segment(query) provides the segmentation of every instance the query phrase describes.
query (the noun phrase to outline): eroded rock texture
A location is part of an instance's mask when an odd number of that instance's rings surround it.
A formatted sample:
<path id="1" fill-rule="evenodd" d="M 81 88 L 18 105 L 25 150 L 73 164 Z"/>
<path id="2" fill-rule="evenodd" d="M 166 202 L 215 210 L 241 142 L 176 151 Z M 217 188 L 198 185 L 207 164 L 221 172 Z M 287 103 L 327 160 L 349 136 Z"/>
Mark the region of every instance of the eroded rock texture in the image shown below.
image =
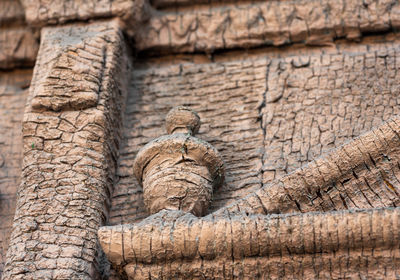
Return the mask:
<path id="1" fill-rule="evenodd" d="M 25 21 L 24 10 L 19 1 L 15 0 L 2 0 L 0 3 L 0 69 L 10 69 L 23 66 L 33 67 L 38 49 L 39 45 L 38 40 L 38 32 L 34 29 L 26 25 Z"/>
<path id="2" fill-rule="evenodd" d="M 238 212 L 268 214 L 275 213 L 302 212 L 310 212 L 314 211 L 325 212 L 343 209 L 361 209 L 399 206 L 400 201 L 399 192 L 395 186 L 399 185 L 400 172 L 399 159 L 399 139 L 400 125 L 399 118 L 396 117 L 354 140 L 324 155 L 305 166 L 267 185 L 244 198 L 233 203 L 226 208 L 223 208 L 213 214 L 219 216 Z"/>
<path id="3" fill-rule="evenodd" d="M 164 134 L 164 119 L 168 111 L 178 103 L 189 105 L 200 114 L 202 122 L 198 137 L 212 144 L 221 154 L 225 163 L 226 178 L 225 183 L 221 188 L 214 190 L 215 197 L 214 202 L 220 205 L 226 200 L 233 197 L 240 197 L 245 189 L 255 189 L 261 187 L 261 169 L 263 134 L 260 128 L 259 112 L 256 108 L 262 105 L 263 95 L 265 91 L 265 72 L 267 59 L 261 59 L 256 61 L 240 61 L 212 64 L 179 64 L 165 67 L 137 69 L 134 73 L 125 118 L 126 127 L 124 131 L 126 142 L 121 150 L 120 166 L 119 171 L 120 180 L 115 188 L 111 218 L 111 222 L 126 222 L 135 220 L 146 215 L 142 206 L 141 188 L 133 177 L 133 160 L 139 148 L 151 140 Z"/>
<path id="4" fill-rule="evenodd" d="M 143 197 L 149 213 L 154 214 L 164 209 L 173 210 L 180 210 L 191 213 L 197 216 L 202 216 L 207 212 L 212 197 L 213 189 L 222 185 L 224 180 L 224 165 L 220 155 L 216 149 L 207 142 L 194 136 L 200 128 L 200 119 L 197 113 L 188 107 L 178 106 L 169 111 L 166 117 L 166 129 L 169 134 L 153 140 L 143 147 L 138 153 L 134 162 L 134 173 L 136 178 L 141 184 L 143 188 Z"/>
<path id="5" fill-rule="evenodd" d="M 0 6 L 0 102 L 0 154 L 0 196 L 1 246 L 5 251 L 22 157 L 21 184 L 3 279 L 90 279 L 110 276 L 114 279 L 185 278 L 243 279 L 272 278 L 338 279 L 349 278 L 400 278 L 398 222 L 400 138 L 398 69 L 399 43 L 396 32 L 400 24 L 400 4 L 391 0 L 308 1 L 186 0 L 94 0 L 90 1 L 36 0 L 1 0 Z M 214 197 L 204 218 L 176 211 L 162 211 L 151 218 L 144 208 L 142 190 L 133 175 L 133 162 L 140 148 L 153 139 L 165 134 L 164 121 L 167 112 L 177 105 L 186 105 L 198 112 L 204 123 L 196 136 L 212 144 L 221 154 L 226 170 L 225 183 L 214 191 Z M 21 120 L 31 69 L 16 71 L 16 67 L 30 68 L 36 63 L 23 120 L 23 148 L 19 148 L 17 123 Z M 98 244 L 98 236 L 115 270 L 109 270 Z M 105 223 L 116 226 L 97 229 Z M 40 33 L 40 53 L 36 58 Z M 153 166 L 163 170 L 165 163 Z M 148 183 L 162 188 L 156 181 Z M 134 62 L 129 54 L 136 53 Z"/>
<path id="6" fill-rule="evenodd" d="M 245 48 L 268 45 L 273 46 L 304 42 L 310 45 L 322 45 L 331 43 L 336 38 L 360 39 L 362 33 L 375 32 L 383 32 L 398 28 L 400 21 L 400 3 L 389 0 L 369 1 L 351 1 L 319 0 L 306 1 L 300 0 L 298 1 L 255 1 L 255 3 L 244 2 L 200 6 L 195 8 L 189 7 L 175 11 L 170 11 L 151 17 L 150 22 L 136 34 L 136 47 L 141 50 L 170 51 L 180 52 L 191 51 L 202 51 L 211 52 L 216 49 Z M 175 1 L 154 1 L 161 4 L 166 2 L 175 3 Z M 187 1 L 179 0 L 177 4 Z"/>
<path id="7" fill-rule="evenodd" d="M 71 21 L 86 21 L 90 19 L 98 19 L 114 17 L 118 17 L 126 22 L 132 29 L 136 28 L 137 24 L 141 23 L 148 18 L 149 9 L 148 1 L 144 0 L 92 0 L 88 1 L 82 0 L 74 0 L 70 1 L 60 0 L 21 0 L 25 10 L 27 20 L 30 24 L 42 26 L 46 25 L 61 24 Z"/>
<path id="8" fill-rule="evenodd" d="M 99 232 L 100 241 L 110 260 L 116 264 L 130 263 L 124 268 L 130 279 L 158 279 L 163 278 L 186 279 L 300 279 L 324 279 L 363 278 L 359 275 L 369 275 L 376 279 L 389 279 L 398 277 L 397 269 L 400 264 L 400 256 L 397 248 L 400 242 L 399 231 L 399 208 L 355 211 L 340 211 L 332 213 L 311 213 L 300 215 L 291 215 L 249 216 L 243 213 L 218 219 L 209 218 L 199 219 L 190 214 L 161 212 L 135 225 L 124 225 L 112 227 L 103 227 Z"/>
<path id="9" fill-rule="evenodd" d="M 31 70 L 19 70 L 10 72 L 0 72 L 0 172 L 0 269 L 0 273 L 2 273 L 14 215 L 16 200 L 16 192 L 21 180 L 21 170 L 23 153 L 22 148 L 22 133 L 21 128 L 22 124 L 22 120 L 32 72 Z"/>
<path id="10" fill-rule="evenodd" d="M 393 214 L 400 202 L 400 196 L 397 190 L 399 183 L 400 121 L 398 116 L 382 125 L 312 162 L 306 166 L 268 185 L 246 197 L 203 218 L 197 218 L 192 215 L 174 211 L 163 211 L 136 224 L 100 228 L 99 235 L 101 245 L 114 266 L 124 270 L 130 279 L 145 279 L 169 277 L 186 278 L 203 276 L 217 279 L 252 276 L 256 278 L 295 277 L 300 274 L 302 278 L 312 279 L 322 277 L 340 278 L 372 275 L 379 278 L 397 277 L 398 257 L 397 244 L 400 240 L 396 232 L 398 214 Z M 315 213 L 290 216 L 286 213 Z M 355 208 L 376 210 L 350 211 Z M 214 259 L 220 268 L 210 265 Z M 328 264 L 333 265 L 328 269 L 323 267 Z M 374 224 L 385 229 L 374 228 Z"/>
<path id="11" fill-rule="evenodd" d="M 299 51 L 291 49 L 266 57 L 257 53 L 247 58 L 235 60 L 230 57 L 222 57 L 214 63 L 187 63 L 181 61 L 174 65 L 164 64 L 147 64 L 135 69 L 131 95 L 128 99 L 125 130 L 126 144 L 122 147 L 119 172 L 120 180 L 115 190 L 111 215 L 111 223 L 130 222 L 145 217 L 140 188 L 133 177 L 132 160 L 140 147 L 163 133 L 163 117 L 175 103 L 187 104 L 198 111 L 204 122 L 198 136 L 208 141 L 220 151 L 226 166 L 226 182 L 223 187 L 215 191 L 211 211 L 226 205 L 272 181 L 303 166 L 320 155 L 369 130 L 398 113 L 398 94 L 396 62 L 398 55 L 397 41 L 388 38 L 386 44 L 379 43 L 382 37 L 376 37 L 360 45 L 341 43 L 337 50 L 330 48 L 321 48 Z"/>
<path id="12" fill-rule="evenodd" d="M 125 75 L 129 62 L 122 34 L 116 21 L 85 25 L 47 28 L 42 31 L 42 42 L 30 89 L 29 102 L 23 123 L 24 158 L 22 176 L 12 234 L 3 279 L 91 279 L 100 277 L 101 273 L 97 262 L 98 250 L 96 234 L 97 228 L 105 221 L 117 155 L 119 118 L 126 89 Z M 88 72 L 93 80 L 86 81 L 88 88 L 94 83 L 100 84 L 97 91 L 98 98 L 95 103 L 83 108 L 74 102 L 76 95 L 83 99 L 87 98 L 74 90 L 74 84 L 87 86 L 79 77 L 64 76 L 62 71 L 57 72 L 53 63 L 48 62 L 58 57 L 56 67 L 63 67 L 67 73 L 76 72 L 86 73 L 87 68 L 82 67 L 81 61 L 91 62 L 91 69 L 101 68 L 96 72 Z M 57 105 L 58 91 L 48 89 L 53 86 L 48 79 L 59 79 L 59 83 L 64 85 L 64 93 L 60 102 L 69 106 L 56 108 L 49 106 L 42 94 L 52 94 Z M 33 106 L 39 101 L 43 106 Z"/>

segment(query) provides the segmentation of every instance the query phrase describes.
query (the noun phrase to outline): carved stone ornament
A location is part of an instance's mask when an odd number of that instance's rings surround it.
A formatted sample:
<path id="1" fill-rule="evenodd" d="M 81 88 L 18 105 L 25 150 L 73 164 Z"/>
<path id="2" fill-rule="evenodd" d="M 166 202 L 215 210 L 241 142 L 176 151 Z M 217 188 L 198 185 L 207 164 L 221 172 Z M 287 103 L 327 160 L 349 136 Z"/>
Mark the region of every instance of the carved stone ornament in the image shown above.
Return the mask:
<path id="1" fill-rule="evenodd" d="M 197 216 L 203 216 L 206 212 L 212 198 L 213 188 L 220 186 L 224 180 L 224 168 L 222 159 L 217 150 L 207 142 L 193 136 L 200 129 L 200 119 L 196 112 L 186 107 L 179 106 L 172 109 L 166 117 L 166 128 L 169 135 L 162 136 L 150 142 L 139 151 L 134 163 L 134 174 L 143 187 L 144 201 L 150 213 L 154 214 L 163 209 L 172 210 L 180 210 L 191 213 Z"/>

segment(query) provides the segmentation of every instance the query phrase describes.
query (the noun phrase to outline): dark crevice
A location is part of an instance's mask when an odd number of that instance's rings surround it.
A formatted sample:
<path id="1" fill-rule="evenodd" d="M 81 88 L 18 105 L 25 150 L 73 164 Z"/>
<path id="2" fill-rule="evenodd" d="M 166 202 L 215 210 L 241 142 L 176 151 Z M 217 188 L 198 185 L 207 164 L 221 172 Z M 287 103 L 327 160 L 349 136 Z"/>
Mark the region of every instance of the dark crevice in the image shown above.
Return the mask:
<path id="1" fill-rule="evenodd" d="M 265 151 L 265 147 L 266 143 L 265 144 L 266 134 L 266 125 L 264 122 L 263 112 L 266 107 L 266 97 L 268 90 L 268 83 L 270 67 L 270 62 L 268 62 L 266 67 L 265 82 L 265 90 L 262 94 L 262 100 L 259 106 L 257 107 L 258 111 L 258 119 L 260 124 L 260 128 L 263 134 L 261 154 L 261 168 L 260 172 L 261 180 L 261 186 L 263 186 L 264 176 Z M 261 198 L 260 201 L 261 203 Z"/>
<path id="2" fill-rule="evenodd" d="M 354 44 L 358 45 L 362 44 L 362 40 L 371 37 L 379 37 L 381 38 L 393 33 L 398 33 L 398 30 L 391 27 L 387 29 L 379 32 L 369 32 L 367 31 L 361 32 L 360 41 L 356 41 L 346 38 L 346 36 L 334 36 L 330 42 L 322 41 L 318 43 L 311 44 L 306 42 L 306 38 L 293 42 L 286 42 L 276 46 L 272 45 L 268 42 L 261 43 L 257 45 L 251 46 L 246 45 L 228 48 L 222 48 L 206 50 L 182 51 L 177 51 L 168 47 L 159 47 L 149 48 L 142 50 L 136 50 L 138 58 L 148 59 L 149 58 L 157 58 L 172 55 L 203 55 L 210 57 L 220 56 L 234 52 L 249 53 L 253 51 L 262 50 L 266 53 L 269 51 L 284 50 L 296 46 L 296 48 L 306 47 L 309 50 L 315 49 L 320 51 L 327 43 L 334 43 L 338 41 L 344 41 L 350 44 Z"/>

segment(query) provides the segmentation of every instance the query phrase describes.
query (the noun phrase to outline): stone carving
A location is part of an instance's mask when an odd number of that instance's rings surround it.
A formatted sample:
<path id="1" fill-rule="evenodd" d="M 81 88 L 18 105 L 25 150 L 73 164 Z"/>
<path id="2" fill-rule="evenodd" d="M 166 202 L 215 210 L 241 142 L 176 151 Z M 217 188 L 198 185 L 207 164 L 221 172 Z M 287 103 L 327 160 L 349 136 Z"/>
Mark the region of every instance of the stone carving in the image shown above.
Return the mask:
<path id="1" fill-rule="evenodd" d="M 200 119 L 197 113 L 185 107 L 176 107 L 169 112 L 166 118 L 166 125 L 167 131 L 170 135 L 160 137 L 152 141 L 140 150 L 135 160 L 134 167 L 134 173 L 138 180 L 143 186 L 144 200 L 150 213 L 154 214 L 163 209 L 176 210 L 181 210 L 192 213 L 197 216 L 205 215 L 212 197 L 213 188 L 222 185 L 224 178 L 224 169 L 223 162 L 217 150 L 208 143 L 194 136 L 200 127 Z"/>
<path id="2" fill-rule="evenodd" d="M 398 205 L 399 195 L 391 183 L 385 179 L 374 190 L 377 198 L 368 200 L 368 191 L 363 186 L 372 184 L 379 173 L 383 176 L 388 171 L 398 173 L 398 169 L 392 161 L 383 158 L 399 158 L 400 148 L 400 119 L 396 117 L 345 145 L 312 162 L 307 166 L 274 182 L 232 204 L 204 217 L 196 217 L 189 213 L 163 210 L 145 219 L 139 223 L 100 228 L 98 233 L 101 246 L 113 265 L 132 279 L 174 278 L 183 279 L 201 277 L 214 279 L 216 275 L 229 279 L 257 274 L 261 279 L 283 274 L 289 278 L 297 278 L 299 274 L 305 279 L 329 278 L 330 273 L 340 278 L 344 276 L 353 278 L 361 274 L 371 274 L 378 278 L 395 276 L 396 270 L 391 268 L 400 264 L 400 255 L 389 253 L 400 245 L 399 228 L 399 208 L 391 208 L 392 205 Z M 342 211 L 332 211 L 335 207 L 324 209 L 327 205 L 314 205 L 313 197 L 323 195 L 333 203 L 343 198 L 343 204 L 346 200 L 361 205 L 369 201 L 374 204 L 363 208 L 388 206 L 380 209 L 349 209 Z M 343 190 L 339 185 L 340 194 L 329 198 L 329 189 L 334 183 L 345 185 L 351 180 L 351 189 Z M 329 273 L 320 267 L 330 264 Z M 362 182 L 358 182 L 359 177 L 364 178 Z"/>
<path id="3" fill-rule="evenodd" d="M 306 0 L 281 1 L 203 0 L 0 0 L 0 224 L 0 271 L 2 279 L 294 279 L 399 278 L 400 156 L 399 39 L 395 32 L 400 26 L 400 3 L 392 0 Z M 167 117 L 167 135 L 153 141 L 138 156 L 136 172 L 145 194 L 133 174 L 133 158 L 146 143 L 159 136 L 164 113 L 176 103 L 186 104 L 202 115 L 202 129 L 195 113 L 183 108 L 174 109 Z M 198 137 L 215 146 L 224 159 L 224 167 L 216 150 Z M 98 240 L 114 268 L 110 270 Z M 13 202 L 20 176 L 16 211 Z M 152 215 L 148 218 L 143 199 Z M 13 221 L 13 233 L 8 234 Z M 29 87 L 34 63 L 34 74 Z"/>
<path id="4" fill-rule="evenodd" d="M 118 21 L 113 20 L 97 23 L 47 28 L 42 29 L 42 40 L 28 98 L 28 105 L 24 116 L 23 128 L 24 157 L 21 186 L 18 196 L 13 228 L 2 279 L 97 279 L 102 274 L 98 259 L 97 229 L 104 221 L 112 185 L 118 150 L 117 146 L 120 115 L 123 108 L 121 104 L 126 94 L 126 75 L 129 61 L 125 47 L 125 43 Z M 94 102 L 85 102 L 91 99 L 84 98 L 89 90 Z M 44 261 L 39 264 L 33 264 L 39 259 Z M 65 269 L 67 262 L 70 266 Z"/>
<path id="5" fill-rule="evenodd" d="M 112 27 L 105 25 L 101 28 L 90 28 L 83 25 L 71 29 L 67 27 L 55 30 L 47 28 L 41 46 L 42 51 L 49 52 L 45 56 L 41 56 L 38 61 L 42 66 L 40 72 L 35 73 L 34 81 L 36 86 L 32 88 L 33 90 L 32 108 L 37 110 L 44 109 L 53 111 L 86 109 L 97 105 L 102 85 L 108 77 L 106 65 L 109 61 L 111 55 L 110 50 L 107 46 L 107 41 L 114 40 L 112 32 Z M 65 36 L 68 31 L 70 34 Z"/>

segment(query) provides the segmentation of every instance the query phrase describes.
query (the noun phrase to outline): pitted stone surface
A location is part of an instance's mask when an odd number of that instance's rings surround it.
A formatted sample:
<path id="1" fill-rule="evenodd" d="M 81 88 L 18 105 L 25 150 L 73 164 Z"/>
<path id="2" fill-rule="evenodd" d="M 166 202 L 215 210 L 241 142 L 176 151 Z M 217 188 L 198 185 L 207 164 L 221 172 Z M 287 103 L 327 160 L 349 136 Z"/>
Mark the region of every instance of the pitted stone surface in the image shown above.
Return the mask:
<path id="1" fill-rule="evenodd" d="M 18 0 L 2 0 L 0 3 L 0 69 L 15 69 L 19 67 L 33 67 L 35 62 L 36 57 L 39 46 L 38 39 L 39 41 L 39 32 L 30 26 L 26 26 L 24 10 L 22 6 Z"/>
<path id="2" fill-rule="evenodd" d="M 211 210 L 216 210 L 287 174 L 306 164 L 320 155 L 371 129 L 390 117 L 399 113 L 398 104 L 397 70 L 398 42 L 392 38 L 377 37 L 360 44 L 342 44 L 337 46 L 338 50 L 330 48 L 319 48 L 312 50 L 290 50 L 272 53 L 268 59 L 260 57 L 259 52 L 247 59 L 237 60 L 227 55 L 212 63 L 193 63 L 181 62 L 174 66 L 166 64 L 144 64 L 141 69 L 136 69 L 127 107 L 125 130 L 126 143 L 122 146 L 119 173 L 120 179 L 115 190 L 110 220 L 112 224 L 132 222 L 142 219 L 146 215 L 140 186 L 132 176 L 131 163 L 139 148 L 152 139 L 162 135 L 163 118 L 159 115 L 178 102 L 189 104 L 201 115 L 203 123 L 198 135 L 216 147 L 222 155 L 226 169 L 226 184 L 215 192 Z M 330 201 L 313 196 L 317 204 L 328 205 Z M 334 203 L 335 207 L 344 208 L 343 204 Z M 359 207 L 349 202 L 349 207 Z M 351 187 L 349 181 L 344 188 Z"/>
<path id="3" fill-rule="evenodd" d="M 257 279 L 276 278 L 303 279 L 331 279 L 330 275 L 335 275 L 335 279 L 370 276 L 375 279 L 396 278 L 400 257 L 397 248 L 400 244 L 399 208 L 342 211 L 326 213 L 312 213 L 292 215 L 247 215 L 243 213 L 214 219 L 212 217 L 198 218 L 193 215 L 163 211 L 144 220 L 139 224 L 104 227 L 99 230 L 99 241 L 112 263 L 123 268 L 129 279 L 149 279 L 172 278 L 177 279 L 200 278 L 223 279 L 248 278 Z M 391 225 L 389 230 L 383 229 L 383 225 Z"/>
<path id="4" fill-rule="evenodd" d="M 177 106 L 172 109 L 166 116 L 166 129 L 168 134 L 183 133 L 189 134 L 194 136 L 198 131 L 200 127 L 201 123 L 200 118 L 196 112 L 187 107 L 181 106 Z"/>
<path id="5" fill-rule="evenodd" d="M 35 68 L 26 111 L 23 122 L 24 157 L 21 186 L 18 195 L 16 211 L 3 279 L 91 279 L 100 277 L 101 271 L 96 231 L 105 222 L 110 195 L 112 188 L 117 155 L 120 114 L 126 93 L 126 75 L 129 61 L 122 33 L 116 20 L 77 26 L 73 25 L 43 29 L 42 41 L 37 63 Z M 101 84 L 97 90 L 98 101 L 89 108 L 76 107 L 72 103 L 68 110 L 57 112 L 48 108 L 35 108 L 31 105 L 43 93 L 52 92 L 48 83 L 48 71 L 52 68 L 51 59 L 58 56 L 63 57 L 62 51 L 72 52 L 76 60 L 90 59 L 103 70 L 90 74 Z M 69 64 L 67 60 L 59 60 L 59 67 L 63 61 L 65 70 L 68 74 L 76 64 Z M 53 77 L 63 79 L 64 86 L 70 77 L 63 77 L 64 71 L 53 72 Z M 70 95 L 61 101 L 68 104 Z M 92 80 L 88 80 L 84 86 L 90 87 Z M 101 61 L 98 61 L 97 53 L 102 53 Z M 42 102 L 45 106 L 52 103 Z M 91 40 L 85 41 L 89 36 Z"/>
<path id="6" fill-rule="evenodd" d="M 363 33 L 384 32 L 398 29 L 400 25 L 400 2 L 389 0 L 368 1 L 352 0 L 343 1 L 329 0 L 266 1 L 228 1 L 222 4 L 217 1 L 207 1 L 207 5 L 196 6 L 192 4 L 181 9 L 175 9 L 171 8 L 173 2 L 181 3 L 185 0 L 170 1 L 170 7 L 168 11 L 155 14 L 135 35 L 137 49 L 149 51 L 173 53 L 192 52 L 208 52 L 212 54 L 213 50 L 239 48 L 245 49 L 261 46 L 279 46 L 296 43 L 305 43 L 309 45 L 330 45 L 334 39 L 344 38 L 359 40 Z M 157 0 L 155 4 L 165 2 Z"/>
<path id="7" fill-rule="evenodd" d="M 122 144 L 120 162 L 118 172 L 120 179 L 115 188 L 110 216 L 110 222 L 114 224 L 134 221 L 146 216 L 141 187 L 133 176 L 133 161 L 139 149 L 152 140 L 166 133 L 164 129 L 164 119 L 169 110 L 178 103 L 188 106 L 198 112 L 202 122 L 201 128 L 195 136 L 208 142 L 218 150 L 222 157 L 225 167 L 225 182 L 222 187 L 214 191 L 213 208 L 219 207 L 231 199 L 239 197 L 247 190 L 261 188 L 261 167 L 263 134 L 260 128 L 259 113 L 255 108 L 261 105 L 265 86 L 265 72 L 267 60 L 263 59 L 255 61 L 235 61 L 230 63 L 202 64 L 178 64 L 174 66 L 138 69 L 134 71 L 125 117 L 124 137 L 126 142 Z"/>
<path id="8" fill-rule="evenodd" d="M 23 151 L 21 125 L 30 81 L 32 74 L 32 70 L 18 70 L 10 72 L 0 72 L 0 172 L 0 276 L 2 273 L 4 264 L 14 215 L 17 189 L 21 180 L 21 171 Z"/>
<path id="9" fill-rule="evenodd" d="M 197 113 L 187 107 L 179 106 L 170 110 L 166 117 L 166 128 L 170 135 L 165 135 L 153 140 L 144 146 L 137 154 L 133 166 L 136 179 L 142 184 L 144 201 L 150 214 L 156 213 L 163 209 L 174 210 L 180 210 L 191 213 L 197 216 L 203 216 L 207 211 L 212 198 L 213 189 L 222 186 L 224 179 L 224 166 L 220 155 L 216 149 L 208 143 L 194 136 L 200 126 L 200 119 Z"/>

